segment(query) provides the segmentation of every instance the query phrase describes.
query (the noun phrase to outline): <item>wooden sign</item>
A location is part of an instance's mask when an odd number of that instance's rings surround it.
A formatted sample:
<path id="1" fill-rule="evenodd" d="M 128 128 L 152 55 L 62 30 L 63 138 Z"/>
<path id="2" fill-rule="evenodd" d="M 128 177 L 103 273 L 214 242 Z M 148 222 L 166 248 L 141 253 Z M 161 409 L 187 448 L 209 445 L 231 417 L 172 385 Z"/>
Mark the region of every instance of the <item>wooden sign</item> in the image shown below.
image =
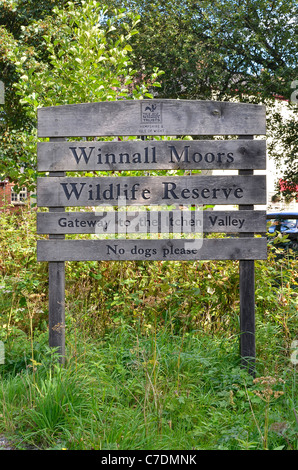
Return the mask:
<path id="1" fill-rule="evenodd" d="M 154 135 L 164 136 L 199 135 L 262 135 L 266 133 L 266 124 L 265 107 L 260 105 L 241 103 L 211 101 L 183 100 L 173 100 L 125 100 L 78 104 L 43 108 L 38 109 L 38 137 L 67 137 L 120 136 L 131 136 Z"/>
<path id="2" fill-rule="evenodd" d="M 114 141 L 110 142 L 98 141 L 89 142 L 85 141 L 75 142 L 38 142 L 38 171 L 105 171 L 126 170 L 124 171 L 171 169 L 182 169 L 186 170 L 199 169 L 207 170 L 212 169 L 266 169 L 266 140 L 223 140 L 189 141 L 183 141 Z"/>
<path id="3" fill-rule="evenodd" d="M 267 259 L 267 239 L 261 235 L 266 232 L 266 212 L 254 210 L 254 205 L 266 204 L 266 176 L 253 174 L 254 170 L 266 169 L 266 140 L 254 139 L 253 135 L 266 135 L 266 107 L 254 104 L 210 101 L 176 100 L 157 100 L 153 99 L 76 104 L 38 109 L 38 137 L 51 138 L 49 142 L 38 142 L 38 171 L 49 172 L 49 176 L 37 178 L 37 207 L 49 207 L 49 212 L 37 212 L 37 233 L 49 235 L 49 240 L 42 239 L 37 241 L 37 260 L 49 262 L 49 346 L 58 347 L 63 362 L 65 354 L 65 261 L 109 260 L 113 261 L 136 260 L 154 261 L 239 260 L 240 310 L 240 344 L 242 361 L 252 373 L 255 354 L 255 328 L 254 259 Z M 77 172 L 171 170 L 238 170 L 238 175 L 132 176 L 67 176 L 65 172 Z M 65 234 L 93 234 L 87 239 L 65 240 Z M 207 205 L 229 206 L 227 210 L 196 210 Z M 87 211 L 64 212 L 67 207 L 88 207 Z M 218 238 L 207 238 L 202 234 L 219 232 L 227 236 Z M 148 234 L 141 239 L 131 239 L 128 234 Z M 200 140 L 199 136 L 213 136 L 211 140 Z M 157 136 L 168 136 L 173 140 L 162 140 Z M 157 206 L 154 210 L 145 210 L 141 207 Z M 194 140 L 184 140 L 183 136 L 193 136 Z M 139 213 L 132 210 L 134 206 L 140 207 Z M 148 140 L 140 140 L 140 136 L 149 136 Z M 102 137 L 113 137 L 108 141 L 102 141 Z"/>
<path id="4" fill-rule="evenodd" d="M 37 178 L 37 203 L 39 207 L 47 206 L 51 207 L 68 206 L 72 207 L 109 205 L 114 206 L 119 204 L 136 205 L 206 204 L 266 204 L 266 179 L 264 175 L 248 176 L 207 176 L 196 175 L 192 176 L 121 177 L 67 178 L 54 177 L 48 178 Z"/>
<path id="5" fill-rule="evenodd" d="M 217 233 L 247 233 L 251 232 L 260 233 L 266 233 L 266 211 L 217 211 L 195 210 L 175 210 L 171 211 L 142 211 L 134 212 L 130 211 L 64 212 L 37 212 L 37 233 L 42 234 L 94 234 L 103 235 L 107 234 L 142 233 Z"/>
<path id="6" fill-rule="evenodd" d="M 267 242 L 266 238 L 247 238 L 244 243 L 242 239 L 214 239 L 154 240 L 38 240 L 37 247 L 37 261 L 93 261 L 104 260 L 111 261 L 115 260 L 119 261 L 130 260 L 160 260 L 164 261 L 181 260 L 208 260 L 212 259 L 216 260 L 241 259 L 246 260 L 265 259 Z"/>

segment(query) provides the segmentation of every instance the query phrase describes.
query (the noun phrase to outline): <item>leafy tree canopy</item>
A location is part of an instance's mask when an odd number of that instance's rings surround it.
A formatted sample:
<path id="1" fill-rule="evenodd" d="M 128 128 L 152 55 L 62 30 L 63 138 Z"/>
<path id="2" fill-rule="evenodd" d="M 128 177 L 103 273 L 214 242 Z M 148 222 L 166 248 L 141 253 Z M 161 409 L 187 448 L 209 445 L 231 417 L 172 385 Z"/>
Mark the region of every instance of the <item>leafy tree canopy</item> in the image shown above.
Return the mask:
<path id="1" fill-rule="evenodd" d="M 298 65 L 297 45 L 298 33 L 298 5 L 296 0 L 217 0 L 213 1 L 179 0 L 116 0 L 116 4 L 125 4 L 128 9 L 138 12 L 141 17 L 138 36 L 133 39 L 134 65 L 141 64 L 146 72 L 150 72 L 153 64 L 165 72 L 158 95 L 167 98 L 210 99 L 246 101 L 266 104 L 268 112 L 269 155 L 278 163 L 286 166 L 285 179 L 298 182 L 297 153 L 298 148 L 297 131 L 298 116 L 297 112 L 298 96 Z M 283 113 L 276 104 L 279 99 L 283 100 Z"/>
<path id="2" fill-rule="evenodd" d="M 95 0 L 88 0 L 80 2 L 68 2 L 66 8 L 54 6 L 49 17 L 38 9 L 38 19 L 29 20 L 34 12 L 33 6 L 34 2 L 30 2 L 29 17 L 26 26 L 14 27 L 15 35 L 3 26 L 0 31 L 2 38 L 2 69 L 10 69 L 14 76 L 14 81 L 8 82 L 6 103 L 2 116 L 1 157 L 0 174 L 16 182 L 21 186 L 34 184 L 36 173 L 36 119 L 38 107 L 76 103 L 120 99 L 125 97 L 136 99 L 152 96 L 147 87 L 159 86 L 157 79 L 159 72 L 154 69 L 147 83 L 131 66 L 130 55 L 132 51 L 130 40 L 137 32 L 136 27 L 139 21 L 139 15 L 118 9 L 112 9 Z M 20 4 L 24 2 L 8 2 L 11 8 L 13 4 Z"/>
<path id="3" fill-rule="evenodd" d="M 78 1 L 70 3 L 64 1 L 46 0 L 4 0 L 0 8 L 2 18 L 0 30 L 0 68 L 6 87 L 6 108 L 2 120 L 8 141 L 12 141 L 12 136 L 15 132 L 18 140 L 25 138 L 18 129 L 30 130 L 34 124 L 36 106 L 94 99 L 112 99 L 113 94 L 105 95 L 100 86 L 110 90 L 116 86 L 117 77 L 113 73 L 123 71 L 123 67 L 133 68 L 142 77 L 156 74 L 156 67 L 164 71 L 157 96 L 165 98 L 208 99 L 247 101 L 267 104 L 268 114 L 269 156 L 287 167 L 284 177 L 290 181 L 298 183 L 297 158 L 297 100 L 298 76 L 297 57 L 298 5 L 296 0 L 219 0 L 211 1 L 179 0 L 112 0 L 106 9 L 100 1 Z M 4 157 L 5 166 L 0 171 L 13 176 L 14 163 L 25 157 L 23 149 L 16 156 L 14 146 Z M 114 48 L 122 50 L 116 57 L 116 61 L 124 55 L 131 64 L 112 66 Z M 282 97 L 286 113 L 282 113 L 276 105 L 277 99 Z M 94 28 L 103 31 L 105 36 L 95 37 Z M 26 155 L 26 160 L 32 161 L 29 166 L 34 170 L 34 157 Z M 104 10 L 106 14 L 99 16 L 93 13 Z M 100 58 L 102 49 L 107 55 L 104 60 Z M 78 12 L 82 12 L 84 20 L 80 21 Z M 139 34 L 135 34 L 136 20 Z M 93 40 L 87 39 L 91 33 Z M 103 92 L 97 94 L 96 89 Z"/>

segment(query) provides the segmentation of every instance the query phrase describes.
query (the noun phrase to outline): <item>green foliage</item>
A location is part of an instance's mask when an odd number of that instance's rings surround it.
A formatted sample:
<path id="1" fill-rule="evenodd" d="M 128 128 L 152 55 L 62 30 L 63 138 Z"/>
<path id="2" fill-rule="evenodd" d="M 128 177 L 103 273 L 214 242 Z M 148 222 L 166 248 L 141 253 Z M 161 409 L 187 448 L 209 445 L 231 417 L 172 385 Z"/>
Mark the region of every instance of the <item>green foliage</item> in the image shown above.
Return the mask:
<path id="1" fill-rule="evenodd" d="M 5 364 L 0 365 L 1 382 L 0 393 L 1 411 L 0 432 L 10 435 L 18 448 L 83 449 L 269 449 L 297 450 L 296 365 L 290 361 L 297 328 L 297 257 L 292 251 L 269 245 L 269 260 L 256 263 L 256 309 L 257 382 L 239 367 L 239 302 L 237 262 L 111 262 L 67 263 L 66 310 L 67 362 L 65 368 L 58 367 L 55 352 L 48 348 L 47 265 L 36 261 L 35 212 L 25 207 L 17 213 L 2 212 L 0 232 L 0 340 L 5 344 Z M 161 97 L 211 98 L 213 89 L 219 91 L 218 97 L 244 99 L 244 93 L 258 94 L 258 102 L 272 97 L 272 93 L 286 94 L 287 80 L 294 79 L 295 56 L 292 52 L 292 37 L 295 32 L 289 8 L 295 8 L 294 2 L 179 2 L 138 2 L 140 17 L 122 10 L 114 10 L 94 1 L 68 3 L 61 1 L 22 2 L 7 0 L 0 7 L 5 19 L 1 28 L 1 71 L 8 78 L 7 103 L 1 115 L 2 139 L 0 172 L 22 185 L 35 180 L 36 110 L 38 106 L 147 96 L 159 75 L 151 59 L 157 57 L 156 65 L 166 68 L 161 90 Z M 292 142 L 293 131 L 284 134 L 284 144 Z M 140 63 L 149 78 L 140 77 Z M 137 25 L 141 35 L 135 35 Z M 280 129 L 277 117 L 276 133 Z"/>
<path id="2" fill-rule="evenodd" d="M 298 152 L 297 114 L 298 105 L 298 101 L 295 103 L 289 103 L 287 106 L 288 110 L 288 114 L 278 112 L 273 112 L 268 126 L 269 133 L 275 137 L 268 142 L 268 151 L 275 161 L 277 166 L 280 170 L 281 175 L 286 167 L 285 181 L 286 180 L 288 184 L 284 186 L 282 192 L 279 185 L 277 185 L 276 190 L 277 193 L 281 193 L 285 198 L 289 197 L 290 199 L 296 197 L 297 201 L 298 173 L 298 162 L 297 158 Z"/>
<path id="3" fill-rule="evenodd" d="M 280 0 L 213 1 L 141 0 L 114 0 L 106 7 L 103 2 L 94 0 L 70 2 L 62 0 L 30 0 L 26 2 L 18 0 L 4 0 L 0 6 L 2 20 L 0 28 L 0 77 L 6 88 L 6 104 L 0 111 L 1 140 L 0 155 L 0 176 L 16 181 L 19 186 L 34 183 L 36 172 L 35 142 L 36 108 L 40 106 L 107 99 L 114 99 L 135 93 L 134 97 L 145 96 L 159 76 L 156 67 L 165 72 L 157 95 L 162 98 L 211 99 L 246 101 L 266 104 L 269 142 L 269 156 L 287 168 L 281 170 L 285 180 L 297 184 L 297 84 L 297 2 Z M 283 109 L 276 108 L 277 98 L 282 98 Z"/>
<path id="4" fill-rule="evenodd" d="M 271 449 L 281 448 L 288 450 L 297 449 L 297 431 L 295 427 L 295 364 L 290 361 L 297 328 L 297 260 L 291 251 L 284 252 L 276 245 L 269 246 L 269 260 L 256 262 L 256 313 L 257 377 L 275 377 L 274 395 L 267 401 L 262 400 L 263 387 L 239 367 L 239 303 L 237 262 L 114 262 L 66 263 L 66 364 L 64 368 L 58 366 L 55 351 L 49 349 L 47 322 L 48 302 L 46 263 L 37 263 L 35 253 L 36 237 L 35 233 L 36 213 L 24 207 L 19 213 L 1 212 L 0 303 L 1 307 L 0 338 L 5 347 L 5 363 L 0 366 L 1 382 L 0 393 L 1 411 L 0 432 L 10 436 L 16 448 L 67 449 Z"/>
<path id="5" fill-rule="evenodd" d="M 110 100 L 143 97 L 147 92 L 145 84 L 134 82 L 135 71 L 130 68 L 129 54 L 132 50 L 129 41 L 132 36 L 137 33 L 136 26 L 139 21 L 139 17 L 135 15 L 121 11 L 113 10 L 111 17 L 107 19 L 108 7 L 103 7 L 99 1 L 82 2 L 81 9 L 69 1 L 67 10 L 54 9 L 54 18 L 48 25 L 47 30 L 43 37 L 49 59 L 49 64 L 40 63 L 36 60 L 32 63 L 30 57 L 24 56 L 18 61 L 14 60 L 18 73 L 24 73 L 16 86 L 19 95 L 23 96 L 20 103 L 29 105 L 28 110 L 33 120 L 36 116 L 37 107 L 85 102 Z M 117 30 L 116 38 L 111 38 L 110 33 Z M 122 20 L 121 28 L 117 27 L 120 20 Z"/>
<path id="6" fill-rule="evenodd" d="M 22 120 L 19 124 L 9 118 L 9 114 L 3 113 L 3 135 L 0 149 L 1 155 L 0 174 L 14 181 L 20 186 L 26 184 L 29 188 L 34 185 L 36 174 L 36 129 L 37 107 L 121 99 L 139 99 L 145 97 L 153 97 L 148 88 L 159 86 L 157 79 L 160 74 L 156 68 L 147 81 L 131 67 L 130 57 L 133 51 L 129 41 L 137 32 L 136 27 L 140 18 L 135 14 L 110 8 L 97 1 L 89 0 L 79 4 L 68 2 L 66 8 L 53 7 L 52 16 L 43 17 L 24 26 L 22 38 L 17 39 L 5 28 L 0 29 L 3 39 L 2 49 L 7 65 L 12 68 L 16 77 L 15 81 L 11 86 L 17 113 L 21 105 Z M 34 32 L 38 32 L 38 40 L 33 41 Z M 31 38 L 31 44 L 26 42 L 26 34 Z"/>
<path id="7" fill-rule="evenodd" d="M 72 340 L 68 344 L 68 361 L 65 368 L 57 367 L 48 353 L 39 356 L 39 362 L 15 375 L 3 374 L 0 392 L 3 414 L 0 429 L 12 437 L 14 447 L 26 449 L 29 445 L 39 449 L 100 450 L 144 450 L 148 449 L 221 450 L 264 449 L 265 437 L 267 448 L 274 449 L 281 447 L 285 450 L 296 450 L 295 416 L 292 411 L 292 399 L 295 392 L 295 373 L 289 366 L 281 375 L 276 375 L 275 395 L 270 398 L 269 408 L 259 395 L 264 392 L 260 383 L 254 383 L 252 378 L 239 368 L 236 339 L 197 335 L 175 336 L 165 329 L 160 328 L 155 333 L 144 336 L 135 335 L 135 331 L 123 325 L 113 331 L 103 339 L 88 341 L 77 332 L 77 345 Z"/>
<path id="8" fill-rule="evenodd" d="M 297 19 L 298 9 L 296 1 L 247 0 L 243 1 L 229 0 L 204 1 L 182 0 L 125 0 L 128 10 L 136 11 L 140 14 L 139 35 L 133 38 L 134 64 L 142 64 L 145 72 L 149 73 L 156 66 L 164 71 L 158 96 L 168 98 L 232 100 L 248 102 L 263 103 L 267 106 L 268 150 L 269 156 L 282 166 L 281 173 L 287 181 L 297 183 L 297 98 L 297 82 L 298 73 L 297 52 Z M 123 1 L 113 0 L 116 5 L 122 5 Z M 276 106 L 280 97 L 283 107 Z"/>
<path id="9" fill-rule="evenodd" d="M 132 327 L 138 327 L 143 335 L 157 324 L 170 326 L 173 334 L 197 330 L 216 333 L 226 329 L 236 335 L 238 331 L 239 297 L 238 286 L 238 261 L 196 262 L 166 262 L 158 261 L 149 263 L 145 261 L 103 262 L 66 262 L 67 289 L 66 294 L 67 308 L 69 312 L 76 312 L 72 319 L 91 335 L 103 335 L 124 323 Z M 0 241 L 1 249 L 0 267 L 2 303 L 5 307 L 2 311 L 2 321 L 10 327 L 15 326 L 26 332 L 30 330 L 27 320 L 28 311 L 32 311 L 34 327 L 40 328 L 47 314 L 47 272 L 46 263 L 36 263 L 36 212 L 24 207 L 17 213 L 7 211 L 1 213 Z M 281 333 L 289 342 L 294 339 L 291 332 L 294 327 L 295 318 L 297 279 L 297 254 L 289 250 L 286 257 L 280 247 L 273 244 L 268 247 L 268 261 L 256 261 L 256 293 L 261 323 L 272 323 L 281 329 Z"/>
<path id="10" fill-rule="evenodd" d="M 162 96 L 181 98 L 206 98 L 214 93 L 220 99 L 235 97 L 241 100 L 251 98 L 259 102 L 278 94 L 290 99 L 291 89 L 291 81 L 296 80 L 297 66 L 296 41 L 297 35 L 297 2 L 293 1 L 246 0 L 241 2 L 234 0 L 201 1 L 185 0 L 181 1 L 171 0 L 126 0 L 127 9 L 137 11 L 141 16 L 140 33 L 134 40 L 135 61 L 141 60 L 146 70 L 150 70 L 154 63 L 165 71 L 161 91 Z M 116 0 L 115 4 L 119 5 L 124 3 Z"/>

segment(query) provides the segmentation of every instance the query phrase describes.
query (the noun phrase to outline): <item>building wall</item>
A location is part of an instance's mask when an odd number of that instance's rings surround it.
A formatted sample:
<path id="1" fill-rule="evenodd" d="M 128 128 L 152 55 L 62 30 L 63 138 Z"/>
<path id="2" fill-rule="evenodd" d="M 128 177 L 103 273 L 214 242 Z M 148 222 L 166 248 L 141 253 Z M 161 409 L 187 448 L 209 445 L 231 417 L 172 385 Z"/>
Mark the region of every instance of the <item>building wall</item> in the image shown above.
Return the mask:
<path id="1" fill-rule="evenodd" d="M 12 201 L 12 192 L 14 185 L 15 184 L 7 181 L 1 181 L 0 184 L 0 211 L 6 209 L 12 210 L 16 210 L 20 208 L 20 207 L 24 205 L 24 202 L 20 201 L 20 197 L 15 195 L 15 199 L 19 199 L 18 200 Z"/>
<path id="2" fill-rule="evenodd" d="M 3 208 L 1 207 L 6 206 L 11 203 L 11 184 L 7 182 L 1 182 L 0 185 L 0 208 Z"/>

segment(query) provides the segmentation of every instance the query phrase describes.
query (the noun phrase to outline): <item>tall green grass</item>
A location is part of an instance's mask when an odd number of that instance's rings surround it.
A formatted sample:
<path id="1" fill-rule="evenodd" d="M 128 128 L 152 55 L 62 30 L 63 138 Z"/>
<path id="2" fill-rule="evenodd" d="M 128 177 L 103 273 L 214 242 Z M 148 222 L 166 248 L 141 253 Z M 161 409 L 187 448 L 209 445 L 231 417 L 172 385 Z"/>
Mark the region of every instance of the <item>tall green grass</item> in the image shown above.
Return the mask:
<path id="1" fill-rule="evenodd" d="M 254 382 L 252 377 L 239 367 L 238 338 L 211 336 L 203 334 L 187 334 L 183 337 L 173 335 L 165 327 L 153 334 L 139 336 L 133 328 L 122 325 L 103 339 L 84 341 L 79 333 L 75 351 L 72 343 L 73 337 L 69 335 L 67 363 L 65 367 L 58 366 L 51 351 L 47 351 L 45 337 L 44 352 L 36 352 L 36 361 L 18 374 L 2 371 L 2 382 L 0 396 L 3 411 L 0 429 L 13 439 L 15 447 L 24 448 L 32 445 L 42 449 L 162 449 L 259 449 L 270 448 L 297 449 L 297 435 L 294 410 L 295 394 L 295 368 L 290 365 L 276 376 L 275 391 L 282 392 L 276 397 L 272 395 L 269 408 L 269 417 L 266 422 L 266 402 L 260 397 L 261 385 Z M 257 360 L 257 370 L 260 377 L 266 369 L 266 365 Z"/>
<path id="2" fill-rule="evenodd" d="M 0 338 L 5 344 L 5 363 L 0 366 L 0 433 L 10 438 L 16 448 L 65 449 L 234 449 L 274 449 L 297 450 L 297 394 L 295 353 L 293 347 L 297 332 L 297 260 L 294 255 L 271 248 L 267 262 L 256 262 L 256 343 L 257 349 L 256 380 L 240 367 L 239 348 L 238 262 L 160 263 L 133 262 L 119 263 L 67 263 L 66 314 L 66 365 L 61 367 L 54 352 L 48 348 L 47 312 L 47 271 L 44 263 L 35 263 L 35 213 L 23 211 L 21 215 L 1 214 L 0 303 L 1 307 Z"/>

